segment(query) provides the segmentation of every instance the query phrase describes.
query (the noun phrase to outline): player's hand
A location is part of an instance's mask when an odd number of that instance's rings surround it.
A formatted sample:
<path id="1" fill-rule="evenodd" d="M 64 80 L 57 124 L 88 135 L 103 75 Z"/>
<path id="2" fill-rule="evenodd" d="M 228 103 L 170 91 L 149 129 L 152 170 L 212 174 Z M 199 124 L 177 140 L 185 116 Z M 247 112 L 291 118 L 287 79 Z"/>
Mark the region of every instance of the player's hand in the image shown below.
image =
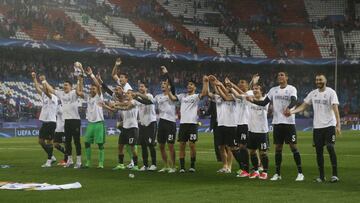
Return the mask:
<path id="1" fill-rule="evenodd" d="M 41 82 L 46 80 L 46 79 L 45 75 L 41 75 L 40 74 L 39 79 Z"/>
<path id="2" fill-rule="evenodd" d="M 109 107 L 114 108 L 115 107 L 115 103 L 113 102 L 109 102 L 108 105 Z"/>
<path id="3" fill-rule="evenodd" d="M 165 66 L 161 66 L 161 68 L 160 66 L 161 72 L 164 76 L 164 74 L 168 73 L 168 71 L 166 67 Z"/>
<path id="4" fill-rule="evenodd" d="M 91 66 L 87 67 L 86 72 L 88 75 L 94 74 L 93 73 L 91 67 L 89 67 Z"/>
<path id="5" fill-rule="evenodd" d="M 100 101 L 99 103 L 98 101 L 98 106 L 103 107 L 105 106 L 105 102 L 104 101 Z"/>
<path id="6" fill-rule="evenodd" d="M 231 89 L 232 87 L 231 83 L 226 83 L 226 87 L 227 89 Z"/>
<path id="7" fill-rule="evenodd" d="M 169 83 L 167 86 L 167 90 L 170 91 L 171 89 L 171 85 Z"/>
<path id="8" fill-rule="evenodd" d="M 33 80 L 34 79 L 36 78 L 36 73 L 35 72 L 31 72 L 31 76 Z"/>
<path id="9" fill-rule="evenodd" d="M 213 75 L 209 75 L 208 77 L 210 82 L 215 82 L 217 80 L 215 76 Z"/>
<path id="10" fill-rule="evenodd" d="M 336 126 L 336 134 L 337 136 L 341 136 L 341 126 L 342 125 L 338 124 Z"/>
<path id="11" fill-rule="evenodd" d="M 97 73 L 96 78 L 100 83 L 101 85 L 103 82 L 103 81 L 101 77 L 100 73 Z"/>
<path id="12" fill-rule="evenodd" d="M 289 108 L 286 108 L 283 113 L 286 117 L 287 117 L 291 116 L 291 112 Z"/>
<path id="13" fill-rule="evenodd" d="M 121 58 L 117 58 L 115 64 L 116 66 L 120 66 L 122 63 L 122 62 Z"/>
<path id="14" fill-rule="evenodd" d="M 224 81 L 226 85 L 227 84 L 230 84 L 231 82 L 227 76 Z"/>
<path id="15" fill-rule="evenodd" d="M 209 82 L 209 80 L 208 76 L 204 75 L 203 78 L 203 83 L 205 83 Z"/>
<path id="16" fill-rule="evenodd" d="M 215 85 L 217 86 L 221 86 L 223 84 L 218 80 L 216 79 L 214 82 Z"/>
<path id="17" fill-rule="evenodd" d="M 132 97 L 134 98 L 139 96 L 139 92 L 132 92 Z"/>
<path id="18" fill-rule="evenodd" d="M 258 73 L 252 76 L 252 80 L 253 84 L 257 84 L 260 78 L 259 74 Z"/>

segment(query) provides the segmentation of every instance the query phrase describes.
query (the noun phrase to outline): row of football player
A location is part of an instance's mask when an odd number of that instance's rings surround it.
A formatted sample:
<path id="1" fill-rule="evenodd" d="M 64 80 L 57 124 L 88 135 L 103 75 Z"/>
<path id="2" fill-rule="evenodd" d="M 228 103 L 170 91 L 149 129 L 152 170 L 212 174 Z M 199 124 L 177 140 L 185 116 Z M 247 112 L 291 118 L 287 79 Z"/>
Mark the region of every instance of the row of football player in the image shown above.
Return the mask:
<path id="1" fill-rule="evenodd" d="M 88 124 L 85 136 L 86 160 L 85 167 L 90 167 L 91 154 L 90 145 L 95 142 L 100 150 L 98 167 L 103 168 L 105 134 L 103 112 L 104 108 L 111 111 L 120 111 L 122 121 L 121 132 L 118 143 L 118 164 L 113 170 L 124 169 L 124 146 L 130 146 L 134 170 L 156 170 L 156 151 L 154 147 L 156 138 L 158 142 L 164 167 L 158 171 L 172 173 L 176 172 L 174 143 L 176 139 L 176 103 L 180 102 L 180 126 L 178 137 L 180 144 L 180 172 L 185 172 L 185 153 L 186 143 L 189 143 L 191 161 L 190 172 L 195 172 L 197 131 L 197 113 L 199 101 L 206 96 L 212 99 L 216 107 L 216 114 L 217 126 L 214 132 L 215 139 L 219 149 L 223 166 L 218 172 L 231 173 L 228 158 L 232 155 L 239 164 L 240 168 L 237 177 L 243 177 L 267 179 L 269 162 L 267 154 L 269 144 L 267 114 L 269 102 L 273 104 L 273 116 L 276 172 L 270 180 L 281 180 L 280 172 L 282 157 L 283 143 L 288 144 L 293 154 L 298 173 L 295 181 L 304 181 L 301 164 L 301 157 L 297 147 L 297 140 L 294 114 L 305 110 L 308 106 L 312 105 L 314 109 L 314 140 L 320 176 L 314 180 L 322 183 L 325 179 L 324 170 L 323 149 L 325 145 L 329 153 L 332 165 L 332 172 L 331 182 L 337 182 L 337 164 L 334 146 L 335 142 L 335 135 L 340 133 L 340 122 L 338 108 L 338 99 L 335 91 L 326 86 L 326 78 L 323 74 L 316 75 L 316 89 L 309 93 L 301 106 L 295 108 L 297 101 L 297 91 L 294 86 L 287 84 L 288 76 L 286 72 L 279 72 L 277 77 L 279 85 L 270 89 L 266 96 L 262 85 L 259 81 L 259 76 L 255 76 L 249 84 L 246 80 L 242 80 L 236 85 L 226 78 L 223 84 L 213 75 L 203 76 L 203 87 L 201 93 L 196 94 L 196 82 L 189 81 L 187 87 L 187 93 L 181 94 L 175 94 L 175 90 L 166 68 L 161 66 L 163 80 L 161 87 L 162 93 L 153 97 L 147 90 L 145 83 L 140 82 L 138 92 L 134 92 L 128 82 L 126 73 L 119 72 L 121 62 L 119 58 L 115 64 L 112 75 L 118 86 L 112 91 L 102 82 L 100 77 L 93 74 L 91 68 L 87 68 L 86 72 L 93 81 L 89 95 L 83 93 L 83 77 L 85 73 L 80 63 L 76 62 L 74 66 L 79 74 L 77 87 L 73 91 L 71 81 L 65 81 L 63 90 L 54 90 L 47 82 L 44 76 L 39 76 L 42 86 L 38 84 L 35 73 L 33 77 L 36 88 L 42 96 L 43 106 L 40 118 L 44 123 L 40 131 L 39 142 L 49 156 L 45 167 L 51 166 L 52 158 L 52 135 L 56 127 L 57 99 L 61 100 L 64 124 L 65 142 L 65 150 L 58 146 L 59 135 L 54 137 L 55 147 L 63 151 L 67 159 L 64 167 L 69 167 L 73 164 L 71 142 L 73 137 L 76 148 L 77 158 L 75 168 L 81 168 L 80 120 L 77 107 L 77 99 L 82 96 L 87 102 L 87 114 Z M 138 169 L 138 157 L 135 145 L 141 144 L 144 167 Z M 112 95 L 113 102 L 104 104 L 102 90 Z M 152 165 L 148 167 L 148 147 L 152 158 Z M 159 123 L 156 122 L 155 103 L 159 111 Z M 264 169 L 259 173 L 259 163 L 257 151 Z M 253 172 L 249 171 L 250 160 L 253 166 Z M 169 151 L 169 160 L 165 148 L 167 143 Z"/>

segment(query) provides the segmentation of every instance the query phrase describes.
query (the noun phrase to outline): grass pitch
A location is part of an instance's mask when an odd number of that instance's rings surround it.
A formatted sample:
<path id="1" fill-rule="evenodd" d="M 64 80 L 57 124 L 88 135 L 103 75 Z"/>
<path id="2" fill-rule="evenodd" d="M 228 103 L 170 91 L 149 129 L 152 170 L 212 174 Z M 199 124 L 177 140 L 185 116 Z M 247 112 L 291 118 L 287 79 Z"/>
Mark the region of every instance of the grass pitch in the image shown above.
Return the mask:
<path id="1" fill-rule="evenodd" d="M 93 158 L 94 168 L 77 170 L 71 168 L 67 169 L 56 167 L 43 169 L 39 166 L 44 163 L 46 158 L 45 154 L 37 143 L 37 137 L 0 139 L 0 164 L 8 164 L 13 167 L 6 169 L 0 169 L 0 181 L 25 182 L 45 182 L 53 184 L 62 184 L 79 181 L 82 185 L 82 189 L 62 191 L 0 191 L 0 202 L 147 202 L 292 202 L 360 202 L 360 178 L 359 174 L 360 168 L 360 133 L 355 131 L 347 131 L 337 139 L 336 148 L 338 160 L 340 182 L 335 184 L 327 183 L 313 183 L 312 179 L 318 175 L 311 133 L 298 132 L 299 148 L 302 157 L 303 169 L 305 177 L 305 182 L 295 182 L 294 180 L 297 174 L 295 164 L 291 153 L 288 147 L 284 148 L 282 171 L 283 180 L 276 182 L 258 180 L 240 179 L 235 177 L 235 173 L 229 174 L 217 174 L 216 172 L 222 165 L 216 162 L 213 147 L 213 138 L 211 134 L 201 134 L 199 138 L 197 160 L 197 172 L 193 174 L 189 173 L 181 174 L 164 174 L 156 172 L 133 172 L 128 170 L 118 171 L 110 170 L 117 162 L 117 137 L 108 137 L 105 147 L 105 169 L 96 169 L 97 157 L 96 146 L 93 146 Z M 270 152 L 270 178 L 274 172 L 275 167 L 274 160 L 274 149 L 271 145 Z M 328 180 L 331 175 L 329 158 L 325 149 L 325 172 Z M 233 165 L 233 171 L 237 171 L 238 167 L 234 160 Z M 158 152 L 158 167 L 162 166 L 160 157 Z M 189 167 L 189 157 L 187 153 L 186 166 Z M 129 173 L 133 173 L 136 178 L 129 178 Z M 55 155 L 60 159 L 60 154 L 55 151 Z M 125 161 L 129 160 L 126 155 Z M 139 163 L 143 163 L 140 158 Z"/>

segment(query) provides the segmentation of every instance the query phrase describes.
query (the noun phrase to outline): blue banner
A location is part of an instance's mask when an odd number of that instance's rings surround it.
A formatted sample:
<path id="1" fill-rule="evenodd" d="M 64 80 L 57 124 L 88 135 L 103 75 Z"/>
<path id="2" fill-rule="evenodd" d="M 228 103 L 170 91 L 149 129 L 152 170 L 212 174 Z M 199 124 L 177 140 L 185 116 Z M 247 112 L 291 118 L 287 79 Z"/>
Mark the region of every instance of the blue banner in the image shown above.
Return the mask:
<path id="1" fill-rule="evenodd" d="M 20 122 L 16 123 L 4 122 L 2 128 L 0 128 L 0 138 L 22 137 L 37 136 L 39 135 L 39 130 L 41 126 L 41 122 L 37 120 L 32 120 L 25 122 Z M 299 131 L 312 131 L 313 121 L 312 119 L 296 119 L 296 129 Z M 105 121 L 106 130 L 106 134 L 110 136 L 117 136 L 121 133 L 116 127 L 116 120 L 110 119 Z M 200 119 L 199 121 L 198 132 L 211 132 L 209 119 Z M 342 130 L 360 131 L 360 124 L 357 120 L 356 122 L 349 122 L 342 124 Z M 82 119 L 82 124 L 81 129 L 82 135 L 86 131 L 87 121 Z M 271 133 L 272 131 L 271 120 L 269 120 L 269 129 Z M 179 121 L 177 121 L 177 128 L 179 128 Z"/>
<path id="2" fill-rule="evenodd" d="M 201 62 L 224 62 L 244 64 L 259 65 L 269 64 L 276 65 L 280 64 L 295 65 L 335 65 L 336 61 L 335 58 L 331 59 L 302 59 L 298 58 L 294 59 L 282 58 L 275 59 L 257 58 L 245 58 L 233 56 L 218 56 L 200 55 L 184 53 L 172 53 L 162 52 L 146 51 L 131 49 L 113 48 L 101 47 L 89 45 L 71 44 L 62 42 L 48 41 L 33 41 L 9 39 L 0 39 L 0 46 L 9 47 L 17 47 L 39 49 L 54 50 L 78 52 L 87 52 L 108 54 L 132 57 L 147 58 L 153 58 L 166 59 L 181 60 Z M 360 64 L 360 60 L 356 59 L 342 59 L 337 61 L 339 65 L 353 65 Z"/>

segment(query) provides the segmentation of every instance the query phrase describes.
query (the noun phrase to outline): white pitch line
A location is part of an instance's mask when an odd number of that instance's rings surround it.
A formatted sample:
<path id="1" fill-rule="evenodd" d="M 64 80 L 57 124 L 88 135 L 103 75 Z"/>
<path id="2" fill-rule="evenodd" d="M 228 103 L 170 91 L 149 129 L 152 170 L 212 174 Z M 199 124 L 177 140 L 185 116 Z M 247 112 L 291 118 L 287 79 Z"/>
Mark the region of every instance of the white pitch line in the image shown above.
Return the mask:
<path id="1" fill-rule="evenodd" d="M 6 148 L 0 148 L 0 150 L 22 150 L 26 151 L 26 150 L 30 151 L 34 151 L 41 150 L 40 148 L 28 147 L 8 147 Z M 197 153 L 204 154 L 214 154 L 214 151 L 211 151 L 205 150 L 203 151 L 197 151 Z M 337 156 L 355 157 L 360 157 L 360 155 L 342 154 Z M 303 156 L 316 156 L 316 154 L 315 153 L 311 154 L 304 153 L 300 153 L 302 157 Z M 291 153 L 283 153 L 284 156 L 293 156 L 293 154 Z M 324 155 L 326 156 L 328 155 L 327 152 L 324 151 Z M 271 152 L 267 154 L 273 154 Z"/>
<path id="2" fill-rule="evenodd" d="M 196 153 L 207 154 L 214 154 L 214 151 L 199 151 Z M 341 155 L 337 154 L 339 156 L 355 157 L 360 157 L 360 155 L 356 155 L 342 154 Z M 301 156 L 316 156 L 316 153 L 312 154 L 300 153 Z M 293 156 L 293 154 L 291 153 L 282 153 L 283 155 L 288 156 Z M 325 156 L 328 155 L 327 152 L 324 151 L 324 154 Z M 270 154 L 275 154 L 273 153 L 267 153 Z"/>

